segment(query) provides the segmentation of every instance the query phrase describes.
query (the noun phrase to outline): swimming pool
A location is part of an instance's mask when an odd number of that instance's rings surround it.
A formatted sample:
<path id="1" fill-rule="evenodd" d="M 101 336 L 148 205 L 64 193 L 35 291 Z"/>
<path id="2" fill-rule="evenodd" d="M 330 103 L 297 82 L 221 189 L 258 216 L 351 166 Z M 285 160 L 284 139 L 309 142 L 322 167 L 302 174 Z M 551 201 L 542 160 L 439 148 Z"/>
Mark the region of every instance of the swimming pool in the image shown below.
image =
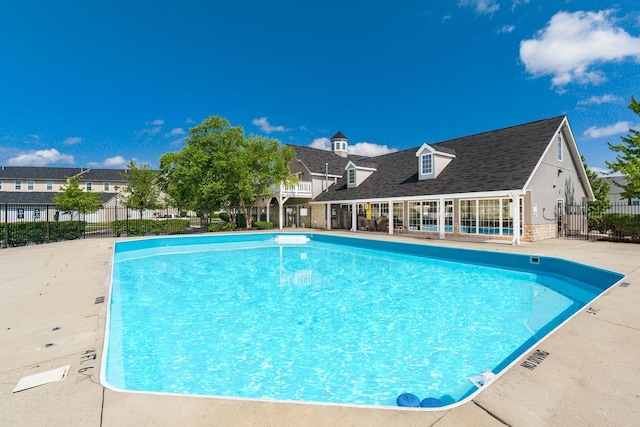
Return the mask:
<path id="1" fill-rule="evenodd" d="M 277 234 L 235 234 L 227 235 L 151 239 L 116 243 L 102 376 L 104 386 L 119 390 L 362 405 L 395 406 L 397 396 L 404 392 L 437 399 L 444 405 L 464 400 L 478 390 L 469 379 L 486 371 L 499 374 L 533 345 L 620 279 L 623 275 L 554 258 L 332 236 L 324 234 L 289 235 L 279 242 Z"/>

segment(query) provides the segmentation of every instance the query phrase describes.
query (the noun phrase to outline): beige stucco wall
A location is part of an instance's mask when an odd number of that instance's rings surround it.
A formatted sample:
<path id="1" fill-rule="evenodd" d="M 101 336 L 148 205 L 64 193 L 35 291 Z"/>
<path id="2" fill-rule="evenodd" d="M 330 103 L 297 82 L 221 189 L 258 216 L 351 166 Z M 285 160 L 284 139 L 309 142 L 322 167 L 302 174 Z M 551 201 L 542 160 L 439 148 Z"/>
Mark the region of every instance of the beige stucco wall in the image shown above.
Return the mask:
<path id="1" fill-rule="evenodd" d="M 530 203 L 526 204 L 525 218 L 531 218 L 526 224 L 539 225 L 556 224 L 555 211 L 558 200 L 563 200 L 565 204 L 580 203 L 586 200 L 587 194 L 578 174 L 578 167 L 581 163 L 581 159 L 573 157 L 567 147 L 567 136 L 563 131 L 563 161 L 557 160 L 556 135 L 551 142 L 527 189 L 531 196 Z M 537 207 L 537 215 L 534 216 L 533 206 Z"/>

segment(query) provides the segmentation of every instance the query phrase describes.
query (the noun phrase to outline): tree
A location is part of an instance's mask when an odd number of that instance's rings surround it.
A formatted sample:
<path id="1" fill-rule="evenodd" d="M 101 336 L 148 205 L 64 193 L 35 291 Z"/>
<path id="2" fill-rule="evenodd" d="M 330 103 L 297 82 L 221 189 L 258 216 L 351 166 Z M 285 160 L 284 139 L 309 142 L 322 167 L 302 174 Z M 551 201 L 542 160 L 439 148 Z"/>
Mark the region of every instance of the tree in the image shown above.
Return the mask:
<path id="1" fill-rule="evenodd" d="M 160 198 L 160 189 L 158 185 L 158 172 L 153 170 L 149 164 L 137 164 L 131 159 L 127 167 L 127 172 L 122 176 L 129 181 L 129 185 L 123 189 L 124 205 L 129 208 L 139 210 L 142 218 L 142 212 L 146 209 L 157 209 L 161 207 Z"/>
<path id="2" fill-rule="evenodd" d="M 162 188 L 171 198 L 182 206 L 206 213 L 222 209 L 227 210 L 234 221 L 241 210 L 247 211 L 259 198 L 268 194 L 271 185 L 287 179 L 289 174 L 288 162 L 293 156 L 293 149 L 281 146 L 279 141 L 252 135 L 245 139 L 244 130 L 238 126 L 231 126 L 227 120 L 218 116 L 211 116 L 190 130 L 190 136 L 186 140 L 186 145 L 181 151 L 165 153 L 160 157 L 160 167 L 162 171 Z M 249 215 L 247 226 L 251 226 Z"/>
<path id="3" fill-rule="evenodd" d="M 595 197 L 593 201 L 588 201 L 588 207 L 589 229 L 601 229 L 602 221 L 603 216 L 610 207 L 610 202 L 608 198 L 608 194 L 610 189 L 610 184 L 599 177 L 597 173 L 591 170 L 587 165 L 585 157 L 581 155 L 582 162 L 585 169 L 588 180 Z"/>
<path id="4" fill-rule="evenodd" d="M 68 178 L 68 186 L 61 186 L 61 191 L 55 195 L 52 200 L 61 210 L 70 212 L 75 211 L 81 214 L 85 214 L 95 212 L 102 204 L 99 198 L 100 193 L 88 192 L 83 191 L 79 185 L 79 177 L 76 176 Z"/>
<path id="5" fill-rule="evenodd" d="M 611 171 L 620 173 L 626 178 L 627 184 L 620 184 L 616 182 L 615 184 L 622 188 L 621 197 L 629 199 L 636 198 L 640 198 L 640 132 L 631 128 L 626 136 L 621 136 L 622 143 L 614 145 L 607 141 L 609 148 L 617 154 L 615 162 L 605 162 Z M 628 107 L 636 114 L 640 116 L 640 103 L 632 96 L 631 101 Z"/>
<path id="6" fill-rule="evenodd" d="M 295 153 L 292 147 L 282 146 L 277 139 L 267 138 L 262 136 L 250 135 L 244 142 L 244 150 L 245 160 L 248 171 L 247 181 L 248 183 L 248 189 L 247 198 L 243 204 L 247 221 L 247 227 L 251 227 L 251 216 L 249 213 L 250 208 L 254 206 L 259 198 L 269 197 L 273 185 L 289 180 L 290 172 L 288 164 L 290 160 L 294 157 Z"/>

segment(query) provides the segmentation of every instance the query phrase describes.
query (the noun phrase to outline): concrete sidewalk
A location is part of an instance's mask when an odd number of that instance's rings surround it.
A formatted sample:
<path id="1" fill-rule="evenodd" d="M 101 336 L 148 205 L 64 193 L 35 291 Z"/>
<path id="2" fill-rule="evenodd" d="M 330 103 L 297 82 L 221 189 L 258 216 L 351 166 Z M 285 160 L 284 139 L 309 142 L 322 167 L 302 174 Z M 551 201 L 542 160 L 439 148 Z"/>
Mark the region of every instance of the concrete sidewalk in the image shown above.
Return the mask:
<path id="1" fill-rule="evenodd" d="M 407 237 L 367 236 L 358 237 L 403 240 L 416 243 L 557 256 L 626 274 L 625 285 L 613 288 L 536 348 L 548 355 L 544 359 L 532 357 L 536 363 L 533 369 L 516 364 L 471 401 L 448 411 L 431 411 L 246 401 L 227 399 L 164 396 L 115 392 L 102 387 L 99 380 L 112 254 L 114 239 L 91 239 L 0 250 L 0 426 L 128 426 L 167 425 L 238 426 L 496 426 L 503 425 L 528 426 L 633 426 L 640 420 L 640 316 L 640 245 L 564 240 L 553 240 L 514 247 L 500 244 L 426 240 Z M 67 365 L 72 366 L 67 379 L 16 393 L 12 390 L 22 377 Z"/>

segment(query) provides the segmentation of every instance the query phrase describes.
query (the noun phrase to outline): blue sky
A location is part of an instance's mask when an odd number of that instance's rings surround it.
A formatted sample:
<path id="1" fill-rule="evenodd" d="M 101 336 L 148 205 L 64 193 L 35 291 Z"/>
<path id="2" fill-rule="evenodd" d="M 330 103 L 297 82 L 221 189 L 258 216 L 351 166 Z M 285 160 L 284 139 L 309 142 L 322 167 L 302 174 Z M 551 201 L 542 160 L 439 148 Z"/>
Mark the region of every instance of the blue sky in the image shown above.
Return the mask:
<path id="1" fill-rule="evenodd" d="M 0 6 L 0 165 L 122 167 L 131 159 L 157 167 L 160 154 L 181 149 L 189 128 L 211 115 L 220 115 L 251 133 L 277 138 L 284 143 L 325 147 L 331 136 L 341 129 L 357 154 L 378 154 L 564 114 L 568 115 L 579 148 L 592 168 L 602 171 L 615 156 L 607 147 L 606 140 L 617 144 L 630 127 L 640 128 L 640 119 L 627 108 L 631 95 L 640 96 L 640 11 L 637 0 L 609 1 L 488 0 L 392 1 L 219 1 L 56 1 L 4 0 Z"/>

